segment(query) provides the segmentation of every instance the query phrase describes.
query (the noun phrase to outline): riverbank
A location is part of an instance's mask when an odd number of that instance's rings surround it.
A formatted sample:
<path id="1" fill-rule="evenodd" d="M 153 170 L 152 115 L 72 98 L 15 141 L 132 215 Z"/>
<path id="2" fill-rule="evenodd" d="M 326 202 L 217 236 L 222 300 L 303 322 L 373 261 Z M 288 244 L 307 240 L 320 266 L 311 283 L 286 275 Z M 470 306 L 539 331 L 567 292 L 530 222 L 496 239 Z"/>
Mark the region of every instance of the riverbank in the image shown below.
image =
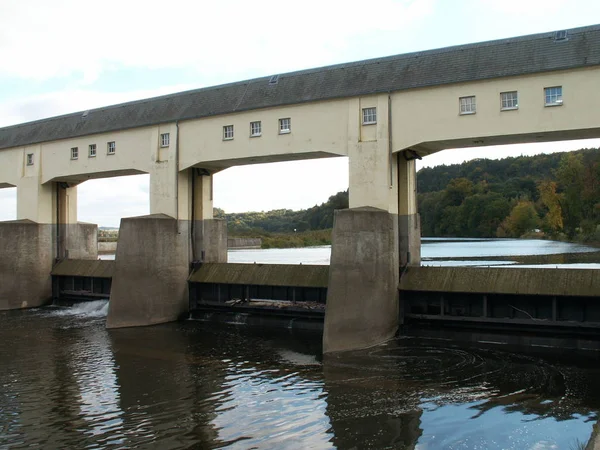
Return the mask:
<path id="1" fill-rule="evenodd" d="M 299 232 L 285 233 L 273 233 L 254 230 L 246 235 L 243 233 L 237 233 L 231 238 L 260 238 L 262 241 L 261 249 L 275 249 L 294 248 L 313 247 L 327 245 L 331 245 L 332 228 L 323 230 L 315 230 Z"/>

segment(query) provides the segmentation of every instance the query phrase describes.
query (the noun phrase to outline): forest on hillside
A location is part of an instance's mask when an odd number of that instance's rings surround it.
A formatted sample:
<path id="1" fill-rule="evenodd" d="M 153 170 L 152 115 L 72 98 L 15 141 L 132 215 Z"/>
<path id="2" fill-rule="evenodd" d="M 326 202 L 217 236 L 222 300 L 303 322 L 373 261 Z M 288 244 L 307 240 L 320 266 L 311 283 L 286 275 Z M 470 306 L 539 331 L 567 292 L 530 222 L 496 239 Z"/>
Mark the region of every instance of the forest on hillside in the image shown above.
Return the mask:
<path id="1" fill-rule="evenodd" d="M 585 149 L 580 151 L 506 158 L 499 160 L 477 159 L 460 164 L 421 169 L 418 174 L 418 205 L 421 216 L 423 236 L 474 237 L 520 237 L 538 229 L 549 237 L 596 241 L 600 241 L 600 149 Z"/>
<path id="2" fill-rule="evenodd" d="M 333 228 L 333 216 L 334 210 L 348 208 L 348 190 L 337 193 L 329 197 L 328 201 L 324 203 L 305 210 L 294 211 L 286 209 L 282 209 L 262 212 L 227 213 L 218 208 L 214 208 L 214 217 L 227 219 L 228 231 L 230 235 L 248 235 L 267 232 L 274 233 L 282 233 L 303 232 L 311 230 L 324 230 Z"/>
<path id="3" fill-rule="evenodd" d="M 418 173 L 418 208 L 421 215 L 422 235 L 434 237 L 520 237 L 534 234 L 547 236 L 552 238 L 600 242 L 600 149 L 584 149 L 579 151 L 531 156 L 511 157 L 499 160 L 478 159 L 459 164 L 421 169 Z M 227 219 L 229 234 L 233 236 L 263 236 L 272 233 L 308 233 L 332 228 L 334 210 L 348 208 L 348 190 L 332 196 L 324 203 L 305 210 L 295 211 L 284 209 L 265 212 L 227 213 L 216 207 L 215 217 Z M 323 233 L 319 233 L 319 243 L 323 240 Z"/>

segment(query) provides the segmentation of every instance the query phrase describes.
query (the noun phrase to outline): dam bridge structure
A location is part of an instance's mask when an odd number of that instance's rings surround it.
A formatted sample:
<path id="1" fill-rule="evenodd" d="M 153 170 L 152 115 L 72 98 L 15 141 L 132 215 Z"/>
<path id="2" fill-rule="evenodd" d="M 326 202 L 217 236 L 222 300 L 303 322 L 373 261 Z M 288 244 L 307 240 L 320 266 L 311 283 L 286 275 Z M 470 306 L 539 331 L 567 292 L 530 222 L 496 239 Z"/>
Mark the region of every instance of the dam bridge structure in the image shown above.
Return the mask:
<path id="1" fill-rule="evenodd" d="M 392 56 L 265 77 L 84 111 L 22 124 L 0 128 L 0 188 L 17 187 L 17 221 L 0 223 L 0 309 L 36 307 L 52 297 L 51 271 L 56 261 L 68 259 L 97 259 L 97 226 L 77 221 L 77 186 L 86 180 L 136 174 L 150 174 L 150 216 L 122 218 L 111 290 L 107 327 L 141 326 L 175 320 L 189 311 L 188 279 L 191 262 L 220 263 L 227 262 L 227 224 L 213 217 L 213 174 L 233 166 L 330 157 L 349 158 L 349 210 L 336 211 L 324 328 L 324 352 L 332 352 L 374 345 L 394 336 L 399 324 L 398 286 L 403 268 L 420 265 L 420 226 L 417 208 L 415 160 L 445 149 L 600 137 L 600 25 Z"/>

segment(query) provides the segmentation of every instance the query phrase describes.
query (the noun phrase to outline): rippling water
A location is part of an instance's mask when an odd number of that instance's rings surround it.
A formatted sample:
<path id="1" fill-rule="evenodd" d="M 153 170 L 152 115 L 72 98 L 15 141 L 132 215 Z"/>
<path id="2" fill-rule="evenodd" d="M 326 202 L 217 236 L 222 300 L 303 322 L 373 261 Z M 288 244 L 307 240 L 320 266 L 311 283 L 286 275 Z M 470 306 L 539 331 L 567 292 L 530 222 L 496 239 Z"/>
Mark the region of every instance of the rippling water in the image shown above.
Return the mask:
<path id="1" fill-rule="evenodd" d="M 133 329 L 105 330 L 103 314 L 104 302 L 94 304 L 70 309 L 47 308 L 25 311 L 0 312 L 0 448 L 107 448 L 148 447 L 165 449 L 186 448 L 280 448 L 501 449 L 569 449 L 589 438 L 600 404 L 600 368 L 597 355 L 525 355 L 489 349 L 454 346 L 439 340 L 399 339 L 371 350 L 322 360 L 319 336 L 190 322 Z"/>

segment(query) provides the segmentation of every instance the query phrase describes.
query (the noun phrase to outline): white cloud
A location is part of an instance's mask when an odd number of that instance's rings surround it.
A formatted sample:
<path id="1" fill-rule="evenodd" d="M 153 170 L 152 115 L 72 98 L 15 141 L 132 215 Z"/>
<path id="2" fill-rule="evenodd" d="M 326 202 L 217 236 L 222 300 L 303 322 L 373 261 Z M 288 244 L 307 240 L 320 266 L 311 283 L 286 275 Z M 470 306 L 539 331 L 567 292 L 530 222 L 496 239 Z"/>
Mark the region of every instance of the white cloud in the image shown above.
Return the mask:
<path id="1" fill-rule="evenodd" d="M 351 37 L 382 31 L 406 29 L 414 26 L 433 12 L 433 0 L 371 0 L 366 8 L 354 6 L 344 0 L 305 0 L 301 2 L 278 3 L 270 0 L 208 2 L 179 0 L 146 0 L 87 2 L 76 0 L 34 0 L 14 2 L 0 0 L 0 17 L 4 18 L 0 36 L 0 53 L 5 64 L 0 65 L 0 74 L 37 80 L 76 74 L 85 82 L 95 81 L 101 71 L 129 67 L 149 69 L 158 68 L 193 68 L 200 73 L 237 74 L 241 68 L 268 70 L 305 67 L 303 61 L 312 61 L 314 65 L 326 62 L 349 42 Z"/>
<path id="2" fill-rule="evenodd" d="M 374 0 L 361 4 L 340 0 L 275 3 L 271 0 L 209 2 L 205 1 L 109 0 L 93 3 L 76 0 L 0 0 L 0 16 L 3 20 L 0 35 L 0 81 L 14 77 L 38 86 L 38 80 L 55 80 L 63 84 L 74 79 L 67 89 L 0 103 L 0 126 L 224 82 L 238 80 L 254 74 L 267 74 L 410 50 L 574 26 L 585 22 L 599 7 L 593 2 L 586 2 L 585 13 L 578 12 L 564 0 L 476 0 L 452 4 L 435 0 Z M 304 208 L 326 201 L 327 197 L 348 187 L 347 159 L 337 159 L 238 167 L 221 172 L 215 176 L 215 205 L 229 211 L 266 210 L 274 208 Z M 120 217 L 148 214 L 148 175 L 86 182 L 79 187 L 79 220 L 117 226 Z M 600 140 L 530 145 L 450 150 L 425 158 L 422 162 L 424 166 L 456 163 L 477 157 L 501 157 L 600 146 Z M 101 77 L 110 73 L 116 89 L 122 88 L 117 81 L 130 73 L 121 69 L 141 69 L 138 74 L 151 69 L 173 69 L 195 74 L 194 85 L 179 85 L 126 92 L 103 92 L 89 88 L 89 84 L 100 78 L 106 86 L 110 80 Z M 16 215 L 16 189 L 0 189 L 0 220 L 14 219 Z M 457 23 L 470 23 L 470 27 L 455 28 Z"/>
<path id="3" fill-rule="evenodd" d="M 304 209 L 326 201 L 329 196 L 348 188 L 348 158 L 331 158 L 325 159 L 300 161 L 233 167 L 215 175 L 214 180 L 214 205 L 224 209 L 229 212 L 257 211 L 275 209 Z"/>
<path id="4" fill-rule="evenodd" d="M 559 9 L 570 3 L 566 0 L 504 0 L 500 1 L 496 0 L 478 0 L 483 7 L 490 8 L 490 10 L 497 12 L 512 14 L 536 16 L 542 16 L 542 17 L 556 13 Z"/>
<path id="5" fill-rule="evenodd" d="M 90 180 L 78 185 L 78 220 L 84 222 L 95 223 L 101 226 L 119 226 L 121 217 L 129 217 L 145 215 L 149 214 L 149 175 L 136 175 L 104 179 Z"/>

